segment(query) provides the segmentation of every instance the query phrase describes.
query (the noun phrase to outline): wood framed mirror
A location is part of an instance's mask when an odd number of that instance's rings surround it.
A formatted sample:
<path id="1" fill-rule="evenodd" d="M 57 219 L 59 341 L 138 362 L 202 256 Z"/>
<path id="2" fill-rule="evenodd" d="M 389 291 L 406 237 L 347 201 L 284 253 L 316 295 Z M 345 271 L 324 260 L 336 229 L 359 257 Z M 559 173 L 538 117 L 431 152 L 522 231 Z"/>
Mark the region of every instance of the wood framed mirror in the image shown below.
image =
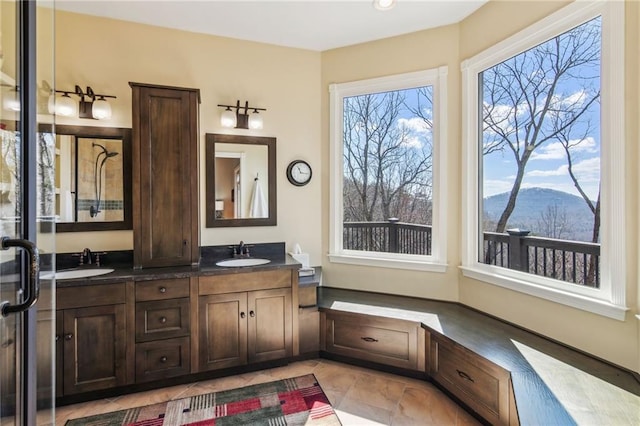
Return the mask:
<path id="1" fill-rule="evenodd" d="M 39 130 L 41 137 L 55 137 L 55 186 L 56 190 L 55 205 L 56 232 L 69 232 L 117 230 L 132 230 L 132 206 L 131 139 L 131 128 L 125 128 L 63 125 L 56 125 L 54 134 L 50 125 L 42 125 Z"/>
<path id="2" fill-rule="evenodd" d="M 276 150 L 276 138 L 207 133 L 205 141 L 206 163 L 206 227 L 273 226 L 277 225 Z"/>

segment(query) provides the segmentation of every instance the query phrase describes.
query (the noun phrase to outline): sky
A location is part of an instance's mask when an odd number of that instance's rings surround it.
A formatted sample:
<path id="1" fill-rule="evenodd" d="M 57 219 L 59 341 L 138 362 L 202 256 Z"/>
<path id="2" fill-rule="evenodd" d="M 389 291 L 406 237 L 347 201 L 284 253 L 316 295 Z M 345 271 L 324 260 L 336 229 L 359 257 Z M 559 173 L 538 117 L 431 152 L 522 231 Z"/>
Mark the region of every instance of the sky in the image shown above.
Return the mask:
<path id="1" fill-rule="evenodd" d="M 499 128 L 510 135 L 510 141 L 515 140 L 515 133 L 523 140 L 532 110 L 539 114 L 548 99 L 548 87 L 555 87 L 549 102 L 550 108 L 546 117 L 554 117 L 554 111 L 579 110 L 586 107 L 586 112 L 578 119 L 566 136 L 570 141 L 573 172 L 584 191 L 591 200 L 596 200 L 599 192 L 601 147 L 600 128 L 600 110 L 599 97 L 594 103 L 589 103 L 600 90 L 600 18 L 596 18 L 559 36 L 559 49 L 562 65 L 577 64 L 559 78 L 554 86 L 555 45 L 552 41 L 544 43 L 488 69 L 483 73 L 483 104 L 490 109 L 492 118 Z M 552 138 L 535 149 L 526 165 L 522 188 L 536 187 L 553 189 L 580 196 L 568 172 L 568 159 L 562 143 Z M 483 182 L 483 197 L 511 191 L 517 171 L 516 157 L 510 148 L 488 154 L 482 158 Z M 497 134 L 486 126 L 483 135 L 485 142 Z M 541 134 L 551 134 L 550 120 L 546 120 Z M 557 117 L 565 119 L 570 115 L 557 111 Z M 521 77 L 509 78 L 511 72 Z M 498 87 L 498 91 L 491 91 L 492 87 Z"/>

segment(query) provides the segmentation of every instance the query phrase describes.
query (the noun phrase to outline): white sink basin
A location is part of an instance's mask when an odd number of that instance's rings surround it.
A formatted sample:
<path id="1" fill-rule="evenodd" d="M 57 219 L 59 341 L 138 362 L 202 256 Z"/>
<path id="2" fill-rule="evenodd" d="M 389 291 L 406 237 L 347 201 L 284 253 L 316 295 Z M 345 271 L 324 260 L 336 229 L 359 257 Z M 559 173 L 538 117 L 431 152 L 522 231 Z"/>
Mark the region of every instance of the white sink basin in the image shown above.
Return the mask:
<path id="1" fill-rule="evenodd" d="M 254 266 L 266 264 L 272 262 L 268 259 L 256 258 L 239 258 L 237 259 L 229 259 L 216 262 L 216 266 L 227 267 L 241 267 Z"/>
<path id="2" fill-rule="evenodd" d="M 95 269 L 75 269 L 58 271 L 54 273 L 49 273 L 41 274 L 40 277 L 42 279 L 52 279 L 55 275 L 55 279 L 60 280 L 65 279 L 84 278 L 102 275 L 110 273 L 114 271 L 114 269 L 108 268 L 97 268 Z"/>

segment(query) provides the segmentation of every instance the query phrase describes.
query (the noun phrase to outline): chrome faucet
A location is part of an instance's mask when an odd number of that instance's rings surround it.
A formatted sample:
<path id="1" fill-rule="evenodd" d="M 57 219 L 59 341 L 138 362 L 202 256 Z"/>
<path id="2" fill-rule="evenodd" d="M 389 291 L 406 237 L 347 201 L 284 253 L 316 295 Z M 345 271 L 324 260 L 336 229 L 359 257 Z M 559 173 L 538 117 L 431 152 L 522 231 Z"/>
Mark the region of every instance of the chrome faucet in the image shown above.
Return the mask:
<path id="1" fill-rule="evenodd" d="M 238 257 L 242 257 L 245 253 L 245 243 L 242 241 L 240 241 L 240 242 L 236 249 L 236 254 Z"/>
<path id="2" fill-rule="evenodd" d="M 82 259 L 85 258 L 86 260 L 85 264 L 90 265 L 92 264 L 92 254 L 90 249 L 88 248 L 84 248 L 81 259 L 81 265 L 82 263 Z"/>

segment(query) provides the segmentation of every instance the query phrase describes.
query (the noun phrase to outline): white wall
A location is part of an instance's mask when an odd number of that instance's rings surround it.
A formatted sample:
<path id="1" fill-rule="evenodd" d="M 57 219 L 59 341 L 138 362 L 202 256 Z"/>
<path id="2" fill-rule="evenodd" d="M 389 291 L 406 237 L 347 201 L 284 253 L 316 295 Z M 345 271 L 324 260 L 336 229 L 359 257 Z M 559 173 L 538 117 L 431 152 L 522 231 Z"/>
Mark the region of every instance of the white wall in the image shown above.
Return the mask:
<path id="1" fill-rule="evenodd" d="M 91 86 L 96 92 L 116 95 L 117 99 L 113 103 L 113 118 L 107 122 L 88 120 L 58 120 L 63 124 L 97 125 L 131 127 L 131 94 L 129 81 L 197 88 L 201 90 L 200 121 L 200 201 L 201 245 L 233 244 L 243 240 L 251 243 L 285 241 L 290 248 L 296 241 L 310 253 L 312 264 L 321 263 L 321 236 L 315 224 L 320 223 L 320 175 L 300 189 L 289 184 L 285 175 L 286 166 L 292 159 L 303 158 L 320 171 L 320 54 L 316 52 L 236 40 L 64 12 L 56 10 L 56 85 L 58 89 Z M 274 227 L 205 228 L 205 176 L 204 133 L 229 133 L 276 137 L 277 155 L 278 225 Z M 58 252 L 75 252 L 87 246 L 94 250 L 133 249 L 133 235 L 131 231 L 72 233 L 59 234 L 56 239 Z M 219 123 L 219 103 L 234 104 L 237 99 L 250 102 L 251 106 L 264 107 L 264 130 L 256 131 L 222 129 Z"/>

